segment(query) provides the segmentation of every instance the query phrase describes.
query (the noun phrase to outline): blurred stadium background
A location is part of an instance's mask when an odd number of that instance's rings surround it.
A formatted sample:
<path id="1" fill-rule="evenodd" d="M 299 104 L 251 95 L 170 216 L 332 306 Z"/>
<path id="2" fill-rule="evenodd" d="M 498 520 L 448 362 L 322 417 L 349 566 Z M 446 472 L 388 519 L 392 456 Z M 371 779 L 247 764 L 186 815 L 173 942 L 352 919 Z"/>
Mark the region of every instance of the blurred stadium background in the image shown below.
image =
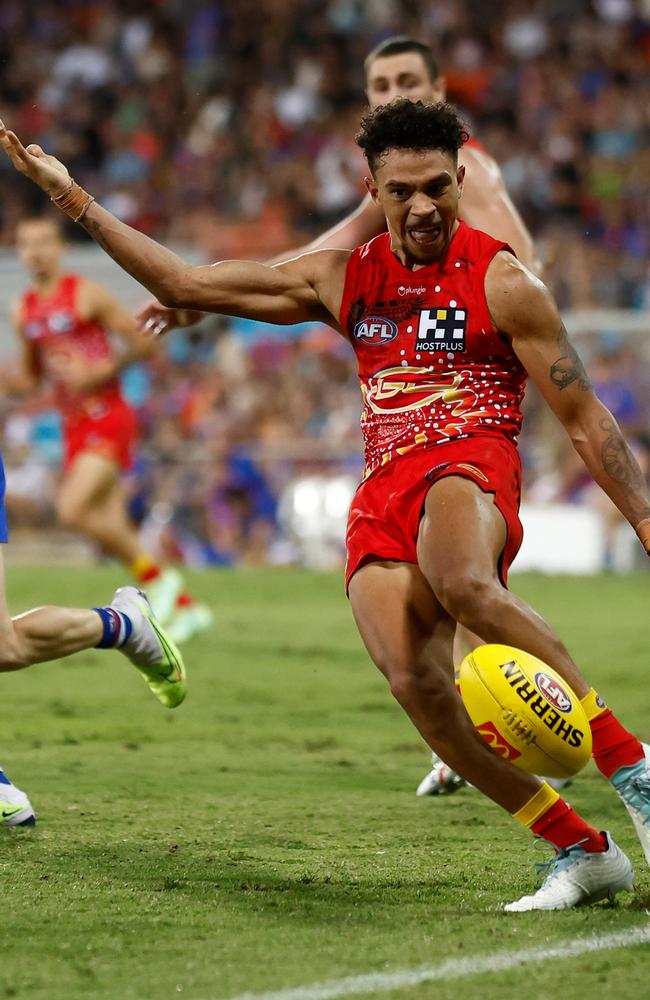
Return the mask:
<path id="1" fill-rule="evenodd" d="M 495 0 L 488 4 L 474 0 L 238 0 L 170 2 L 3 0 L 0 6 L 0 114 L 24 136 L 64 159 L 74 175 L 117 215 L 198 261 L 237 256 L 262 258 L 306 242 L 350 211 L 361 200 L 364 164 L 352 140 L 363 104 L 362 60 L 368 50 L 390 34 L 407 33 L 433 42 L 447 80 L 448 94 L 502 168 L 510 192 L 538 243 L 546 274 L 601 395 L 633 442 L 644 468 L 650 468 L 650 292 L 649 251 L 650 3 L 646 0 Z M 140 412 L 144 438 L 130 481 L 131 504 L 149 544 L 192 567 L 290 563 L 327 568 L 341 563 L 346 507 L 362 468 L 358 389 L 352 353 L 328 328 L 314 325 L 289 330 L 216 317 L 169 338 L 155 361 L 128 371 L 124 388 Z M 594 488 L 559 427 L 529 390 L 523 446 L 527 539 L 518 566 L 553 571 L 630 570 L 644 564 L 633 535 Z M 22 402 L 2 401 L 2 444 L 7 466 L 12 558 L 86 560 L 95 554 L 54 526 L 53 503 L 60 446 L 57 418 L 45 395 Z M 0 167 L 0 356 L 8 364 L 15 347 L 6 317 L 9 300 L 25 282 L 11 246 L 17 220 L 44 208 L 41 195 L 2 161 Z M 148 296 L 70 225 L 70 266 L 104 282 L 134 309 Z"/>

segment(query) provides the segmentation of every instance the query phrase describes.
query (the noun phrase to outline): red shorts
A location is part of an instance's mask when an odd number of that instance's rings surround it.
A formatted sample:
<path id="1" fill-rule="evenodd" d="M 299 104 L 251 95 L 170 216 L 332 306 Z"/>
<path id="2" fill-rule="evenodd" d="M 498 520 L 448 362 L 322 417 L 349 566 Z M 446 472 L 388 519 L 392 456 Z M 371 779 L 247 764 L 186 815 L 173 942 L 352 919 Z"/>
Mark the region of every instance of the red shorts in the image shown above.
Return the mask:
<path id="1" fill-rule="evenodd" d="M 367 562 L 385 559 L 417 564 L 416 547 L 420 521 L 427 492 L 434 482 L 451 475 L 472 479 L 484 492 L 494 494 L 495 502 L 506 523 L 507 536 L 499 567 L 501 581 L 506 584 L 508 570 L 521 545 L 524 532 L 518 515 L 521 489 L 521 466 L 518 451 L 512 442 L 487 436 L 476 436 L 426 449 L 392 461 L 375 472 L 358 487 L 350 508 L 346 537 L 346 590 L 353 574 Z"/>
<path id="2" fill-rule="evenodd" d="M 64 469 L 69 469 L 77 455 L 82 452 L 91 452 L 102 456 L 115 462 L 122 470 L 131 468 L 133 457 L 132 453 L 138 438 L 137 420 L 134 410 L 122 399 L 98 406 L 96 411 L 64 424 Z"/>

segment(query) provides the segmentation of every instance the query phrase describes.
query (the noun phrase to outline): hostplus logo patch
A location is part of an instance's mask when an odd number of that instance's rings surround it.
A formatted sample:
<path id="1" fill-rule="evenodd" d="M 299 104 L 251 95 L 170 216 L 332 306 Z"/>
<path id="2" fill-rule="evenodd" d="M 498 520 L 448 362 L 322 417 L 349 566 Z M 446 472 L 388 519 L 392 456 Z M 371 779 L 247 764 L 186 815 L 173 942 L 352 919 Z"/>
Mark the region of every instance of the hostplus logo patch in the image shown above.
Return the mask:
<path id="1" fill-rule="evenodd" d="M 452 301 L 449 306 L 431 309 L 424 309 L 420 311 L 416 339 L 416 350 L 432 352 L 463 352 L 466 348 L 467 311 L 457 307 L 456 302 Z"/>

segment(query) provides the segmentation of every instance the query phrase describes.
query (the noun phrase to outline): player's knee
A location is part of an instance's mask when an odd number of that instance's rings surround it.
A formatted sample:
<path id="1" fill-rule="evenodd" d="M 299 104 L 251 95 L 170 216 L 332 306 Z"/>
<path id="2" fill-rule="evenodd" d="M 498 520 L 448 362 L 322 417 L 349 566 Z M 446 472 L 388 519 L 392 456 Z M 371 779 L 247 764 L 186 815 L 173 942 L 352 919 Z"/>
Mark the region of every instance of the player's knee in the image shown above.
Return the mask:
<path id="1" fill-rule="evenodd" d="M 499 596 L 500 587 L 496 581 L 471 571 L 464 570 L 448 574 L 442 579 L 435 592 L 439 600 L 447 612 L 457 621 L 470 628 L 474 625 L 492 619 Z"/>
<path id="2" fill-rule="evenodd" d="M 82 506 L 74 500 L 69 498 L 61 498 L 57 503 L 57 515 L 60 523 L 65 527 L 76 529 L 83 525 L 84 517 L 84 511 Z"/>
<path id="3" fill-rule="evenodd" d="M 410 664 L 394 665 L 388 672 L 388 678 L 392 695 L 407 711 L 426 700 L 428 706 L 432 708 L 433 714 L 437 715 L 436 706 L 439 705 L 441 713 L 451 690 L 453 692 L 442 671 L 435 670 L 428 665 L 409 663 Z"/>

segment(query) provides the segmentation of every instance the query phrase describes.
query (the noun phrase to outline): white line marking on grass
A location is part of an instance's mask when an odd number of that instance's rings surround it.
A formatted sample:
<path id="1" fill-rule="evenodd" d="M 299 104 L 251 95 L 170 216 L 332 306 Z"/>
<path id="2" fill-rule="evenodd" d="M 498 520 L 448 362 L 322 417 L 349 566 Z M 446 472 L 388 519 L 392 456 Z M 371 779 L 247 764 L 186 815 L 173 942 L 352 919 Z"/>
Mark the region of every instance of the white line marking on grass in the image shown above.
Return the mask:
<path id="1" fill-rule="evenodd" d="M 394 989 L 415 987 L 421 984 L 438 980 L 453 979 L 485 973 L 499 972 L 529 963 L 569 958 L 593 952 L 630 947 L 650 942 L 650 925 L 612 933 L 578 938 L 564 944 L 513 951 L 506 950 L 482 956 L 450 959 L 436 965 L 395 971 L 370 973 L 293 988 L 261 993 L 247 993 L 238 995 L 230 1000 L 335 1000 L 353 995 L 386 992 Z"/>

